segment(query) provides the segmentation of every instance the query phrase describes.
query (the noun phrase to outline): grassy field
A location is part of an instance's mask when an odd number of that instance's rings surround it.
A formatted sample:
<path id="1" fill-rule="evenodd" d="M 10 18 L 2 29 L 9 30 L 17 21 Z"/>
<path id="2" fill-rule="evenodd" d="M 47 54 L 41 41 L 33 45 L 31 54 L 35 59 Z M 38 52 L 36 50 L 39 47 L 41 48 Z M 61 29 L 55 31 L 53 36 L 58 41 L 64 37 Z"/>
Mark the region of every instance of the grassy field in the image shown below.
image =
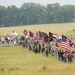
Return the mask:
<path id="1" fill-rule="evenodd" d="M 23 48 L 20 46 L 16 46 L 14 47 L 0 47 L 0 75 L 51 75 L 49 74 L 54 75 L 75 75 L 75 63 L 69 63 L 59 62 L 57 58 L 53 57 L 50 55 L 49 56 L 49 57 L 44 56 L 40 53 L 41 54 L 35 54 L 31 51 L 27 50 L 29 49 Z"/>
<path id="2" fill-rule="evenodd" d="M 9 27 L 5 28 L 7 27 L 3 28 L 0 28 L 0 35 L 6 35 L 7 34 L 12 35 L 12 30 L 16 31 L 18 34 L 19 35 L 23 35 L 23 30 L 25 29 L 29 31 L 30 30 L 35 33 L 37 32 L 35 31 L 42 31 L 47 33 L 47 35 L 49 31 L 59 35 L 66 34 L 67 35 L 71 34 L 75 34 L 75 31 L 74 32 L 73 29 L 75 30 L 75 24 L 75 23 L 60 23 L 58 24 L 45 24 L 41 25 L 43 24 L 37 25 L 33 25 L 21 26 L 13 27 Z"/>
<path id="3" fill-rule="evenodd" d="M 52 57 L 50 54 L 49 57 L 43 56 L 42 53 L 38 54 L 33 53 L 35 52 L 30 51 L 26 48 L 22 48 L 22 46 L 16 46 L 12 47 L 0 47 L 0 75 L 75 75 L 75 63 L 69 63 L 59 62 L 57 58 L 56 57 Z M 37 31 L 43 31 L 47 33 L 50 31 L 59 35 L 64 34 L 68 35 L 67 34 L 71 35 L 69 34 L 74 34 L 75 32 L 75 31 L 72 30 L 75 28 L 75 24 L 74 26 L 75 23 L 65 23 L 63 24 L 53 24 L 41 25 L 37 26 L 39 25 L 34 26 L 36 25 L 29 26 L 31 25 L 27 26 L 13 27 L 8 28 L 10 27 L 4 28 L 0 28 L 0 35 L 4 35 L 8 34 L 12 35 L 11 32 L 13 30 L 15 30 L 19 35 L 23 35 L 23 33 L 22 33 L 24 28 L 28 30 L 30 30 L 34 32 Z"/>

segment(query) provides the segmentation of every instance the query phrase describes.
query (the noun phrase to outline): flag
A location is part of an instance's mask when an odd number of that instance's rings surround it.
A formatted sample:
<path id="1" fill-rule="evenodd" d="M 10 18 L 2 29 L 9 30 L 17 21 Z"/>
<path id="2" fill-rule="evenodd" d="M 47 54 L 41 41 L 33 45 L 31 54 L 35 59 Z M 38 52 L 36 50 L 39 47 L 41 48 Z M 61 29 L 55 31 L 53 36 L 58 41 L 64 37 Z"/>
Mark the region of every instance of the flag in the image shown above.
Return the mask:
<path id="1" fill-rule="evenodd" d="M 34 37 L 34 33 L 30 31 L 29 32 L 30 37 Z"/>
<path id="2" fill-rule="evenodd" d="M 57 35 L 50 32 L 49 33 L 49 38 L 53 38 L 56 39 L 57 37 Z"/>
<path id="3" fill-rule="evenodd" d="M 23 34 L 26 35 L 28 34 L 27 30 L 25 29 L 24 28 Z"/>
<path id="4" fill-rule="evenodd" d="M 46 43 L 48 43 L 48 35 L 46 33 L 42 32 L 43 41 Z"/>
<path id="5" fill-rule="evenodd" d="M 40 31 L 38 32 L 36 32 L 36 36 L 37 40 L 42 40 L 42 32 Z"/>
<path id="6" fill-rule="evenodd" d="M 39 37 L 42 38 L 43 36 L 43 32 L 39 31 Z"/>
<path id="7" fill-rule="evenodd" d="M 18 36 L 18 34 L 14 31 L 12 31 L 12 35 L 14 36 Z"/>
<path id="8" fill-rule="evenodd" d="M 56 40 L 56 44 L 57 48 L 59 46 L 61 46 L 61 39 L 57 38 Z"/>
<path id="9" fill-rule="evenodd" d="M 72 49 L 73 51 L 72 41 L 65 36 L 63 34 L 62 37 L 61 46 L 66 49 L 71 51 Z"/>

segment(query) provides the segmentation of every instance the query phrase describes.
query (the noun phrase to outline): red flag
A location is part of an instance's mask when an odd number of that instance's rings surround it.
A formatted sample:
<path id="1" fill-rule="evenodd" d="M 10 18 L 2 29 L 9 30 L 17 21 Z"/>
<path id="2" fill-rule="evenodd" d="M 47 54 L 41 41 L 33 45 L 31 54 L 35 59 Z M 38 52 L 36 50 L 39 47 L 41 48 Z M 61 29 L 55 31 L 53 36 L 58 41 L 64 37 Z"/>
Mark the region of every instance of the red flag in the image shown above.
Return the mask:
<path id="1" fill-rule="evenodd" d="M 36 33 L 37 40 L 42 40 L 42 35 L 41 31 L 37 32 Z"/>
<path id="2" fill-rule="evenodd" d="M 48 43 L 48 35 L 46 33 L 42 32 L 44 42 L 47 43 Z"/>
<path id="3" fill-rule="evenodd" d="M 24 28 L 23 34 L 26 35 L 28 34 L 27 30 L 25 29 Z"/>
<path id="4" fill-rule="evenodd" d="M 30 37 L 34 37 L 34 33 L 30 31 L 29 32 Z"/>
<path id="5" fill-rule="evenodd" d="M 73 51 L 72 41 L 66 37 L 67 36 L 62 35 L 62 39 L 61 46 L 66 49 L 71 51 L 72 49 Z"/>

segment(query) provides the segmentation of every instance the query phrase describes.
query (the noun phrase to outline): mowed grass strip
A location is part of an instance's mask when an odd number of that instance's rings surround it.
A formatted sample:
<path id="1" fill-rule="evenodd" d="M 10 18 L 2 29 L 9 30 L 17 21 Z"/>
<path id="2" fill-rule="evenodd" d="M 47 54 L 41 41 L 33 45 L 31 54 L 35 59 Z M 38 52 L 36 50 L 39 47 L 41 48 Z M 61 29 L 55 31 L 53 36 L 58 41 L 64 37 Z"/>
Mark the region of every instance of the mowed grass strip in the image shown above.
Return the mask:
<path id="1" fill-rule="evenodd" d="M 54 24 L 46 24 L 32 25 L 18 26 L 12 27 L 8 27 L 0 28 L 0 35 L 8 35 L 6 34 L 12 35 L 12 32 L 13 30 L 17 32 L 19 36 L 20 35 L 23 35 L 23 31 L 25 28 L 28 32 L 29 30 L 35 33 L 37 32 L 35 31 L 42 31 L 47 33 L 47 35 L 49 31 L 59 35 L 66 34 L 66 35 L 69 34 L 74 34 L 75 31 L 72 30 L 75 28 L 75 23 L 58 23 L 60 24 L 56 23 Z"/>

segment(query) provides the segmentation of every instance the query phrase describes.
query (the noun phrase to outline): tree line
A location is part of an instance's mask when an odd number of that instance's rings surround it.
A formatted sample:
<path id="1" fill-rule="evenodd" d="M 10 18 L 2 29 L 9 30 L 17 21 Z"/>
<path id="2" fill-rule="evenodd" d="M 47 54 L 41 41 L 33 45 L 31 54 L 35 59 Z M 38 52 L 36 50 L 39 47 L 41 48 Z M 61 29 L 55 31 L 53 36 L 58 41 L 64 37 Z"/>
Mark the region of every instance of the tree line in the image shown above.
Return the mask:
<path id="1" fill-rule="evenodd" d="M 14 5 L 6 7 L 4 6 L 0 6 L 0 27 L 16 26 L 20 25 L 19 26 L 23 25 L 36 24 L 41 24 L 56 23 L 61 23 L 70 22 L 74 22 L 75 20 L 75 6 L 73 5 L 64 5 L 62 6 L 58 3 L 52 4 L 48 4 L 45 6 L 40 4 L 34 3 L 25 3 L 19 8 Z"/>

